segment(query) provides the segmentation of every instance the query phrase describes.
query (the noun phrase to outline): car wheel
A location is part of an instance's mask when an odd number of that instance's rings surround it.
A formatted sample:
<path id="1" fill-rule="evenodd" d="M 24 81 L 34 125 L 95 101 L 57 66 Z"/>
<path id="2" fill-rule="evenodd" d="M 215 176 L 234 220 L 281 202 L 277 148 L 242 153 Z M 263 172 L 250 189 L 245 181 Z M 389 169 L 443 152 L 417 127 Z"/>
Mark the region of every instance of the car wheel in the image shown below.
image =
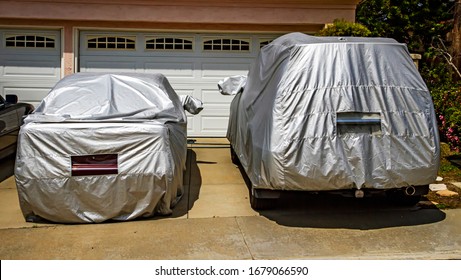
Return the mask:
<path id="1" fill-rule="evenodd" d="M 251 207 L 255 210 L 267 210 L 274 209 L 276 206 L 277 199 L 273 199 L 257 198 L 253 196 L 250 197 L 250 201 Z"/>
<path id="2" fill-rule="evenodd" d="M 43 219 L 39 216 L 33 215 L 29 215 L 25 218 L 26 222 L 38 223 L 43 221 Z"/>
<path id="3" fill-rule="evenodd" d="M 259 198 L 254 195 L 250 189 L 250 203 L 251 207 L 255 210 L 268 210 L 273 209 L 276 207 L 278 199 L 276 198 Z"/>
<path id="4" fill-rule="evenodd" d="M 238 165 L 240 165 L 240 161 L 233 148 L 232 147 L 231 145 L 230 150 L 231 160 L 233 164 Z"/>

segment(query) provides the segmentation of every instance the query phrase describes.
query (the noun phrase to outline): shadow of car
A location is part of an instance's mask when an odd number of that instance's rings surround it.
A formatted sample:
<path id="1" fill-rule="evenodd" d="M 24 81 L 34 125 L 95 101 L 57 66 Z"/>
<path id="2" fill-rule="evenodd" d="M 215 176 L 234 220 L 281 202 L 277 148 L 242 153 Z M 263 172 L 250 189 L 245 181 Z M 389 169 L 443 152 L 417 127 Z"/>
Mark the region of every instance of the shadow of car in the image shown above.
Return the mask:
<path id="1" fill-rule="evenodd" d="M 19 129 L 23 122 L 24 117 L 33 112 L 34 108 L 33 105 L 26 103 L 18 103 L 18 97 L 15 95 L 6 95 L 4 100 L 3 96 L 0 96 L 0 160 L 2 160 L 9 156 L 13 155 L 16 151 L 17 145 L 17 140 Z"/>
<path id="2" fill-rule="evenodd" d="M 415 66 L 405 45 L 388 38 L 360 38 L 316 37 L 298 33 L 291 33 L 283 36 L 262 48 L 245 81 L 239 76 L 227 78 L 217 85 L 221 92 L 225 90 L 236 95 L 231 104 L 227 136 L 231 145 L 231 156 L 234 163 L 241 164 L 250 182 L 250 202 L 254 209 L 273 208 L 282 191 L 329 191 L 359 198 L 384 191 L 392 201 L 402 204 L 412 205 L 418 202 L 423 194 L 428 194 L 428 185 L 434 181 L 437 175 L 440 153 L 437 123 L 430 93 Z"/>
<path id="3" fill-rule="evenodd" d="M 171 86 L 166 77 L 160 74 L 142 74 L 78 73 L 66 77 L 57 83 L 32 114 L 27 117 L 19 133 L 15 175 L 21 209 L 27 222 L 42 219 L 62 223 L 97 223 L 109 220 L 123 221 L 156 215 L 169 215 L 183 194 L 183 174 L 185 167 L 187 148 L 187 120 L 184 103 Z M 196 112 L 198 106 L 192 106 Z"/>

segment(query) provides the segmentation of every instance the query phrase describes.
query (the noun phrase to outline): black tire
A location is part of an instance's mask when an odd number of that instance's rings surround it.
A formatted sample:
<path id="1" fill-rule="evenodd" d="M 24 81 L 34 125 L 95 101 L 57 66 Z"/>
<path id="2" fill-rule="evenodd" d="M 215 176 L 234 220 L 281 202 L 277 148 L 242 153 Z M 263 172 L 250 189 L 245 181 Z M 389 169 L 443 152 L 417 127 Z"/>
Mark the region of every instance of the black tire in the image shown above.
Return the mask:
<path id="1" fill-rule="evenodd" d="M 43 221 L 43 219 L 39 216 L 33 215 L 29 215 L 25 218 L 26 222 L 39 223 Z"/>
<path id="2" fill-rule="evenodd" d="M 251 189 L 250 190 L 250 195 L 249 193 L 250 199 L 250 204 L 253 210 L 268 210 L 273 209 L 276 207 L 278 199 L 270 198 L 258 198 L 253 195 Z"/>
<path id="3" fill-rule="evenodd" d="M 240 161 L 233 148 L 232 147 L 231 145 L 230 150 L 231 160 L 233 164 L 238 165 L 240 165 Z"/>
<path id="4" fill-rule="evenodd" d="M 250 197 L 250 202 L 252 209 L 257 210 L 267 210 L 274 209 L 276 206 L 277 199 L 267 199 L 257 198 L 253 196 Z"/>
<path id="5" fill-rule="evenodd" d="M 405 195 L 403 191 L 401 190 L 391 190 L 386 193 L 387 197 L 391 203 L 392 203 L 399 206 L 413 206 L 415 205 L 421 200 L 422 196 L 420 195 L 414 195 L 408 196 L 410 195 Z"/>

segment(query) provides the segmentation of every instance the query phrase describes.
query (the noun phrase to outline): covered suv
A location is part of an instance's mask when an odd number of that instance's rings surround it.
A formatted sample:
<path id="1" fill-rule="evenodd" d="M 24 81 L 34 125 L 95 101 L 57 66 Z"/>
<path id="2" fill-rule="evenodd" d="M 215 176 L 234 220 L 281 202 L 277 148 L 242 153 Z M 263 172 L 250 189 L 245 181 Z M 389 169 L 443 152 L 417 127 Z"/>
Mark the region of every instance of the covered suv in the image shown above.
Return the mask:
<path id="1" fill-rule="evenodd" d="M 297 33 L 293 33 L 281 37 L 264 47 L 250 70 L 245 84 L 241 77 L 233 77 L 221 82 L 220 88 L 236 94 L 230 109 L 230 118 L 227 136 L 230 142 L 233 160 L 240 163 L 251 182 L 251 204 L 256 209 L 272 207 L 282 191 L 339 191 L 360 197 L 376 191 L 384 191 L 392 198 L 406 204 L 415 204 L 428 190 L 428 184 L 436 179 L 439 163 L 439 139 L 436 119 L 430 93 L 415 66 L 405 45 L 387 38 L 357 38 L 315 37 Z"/>

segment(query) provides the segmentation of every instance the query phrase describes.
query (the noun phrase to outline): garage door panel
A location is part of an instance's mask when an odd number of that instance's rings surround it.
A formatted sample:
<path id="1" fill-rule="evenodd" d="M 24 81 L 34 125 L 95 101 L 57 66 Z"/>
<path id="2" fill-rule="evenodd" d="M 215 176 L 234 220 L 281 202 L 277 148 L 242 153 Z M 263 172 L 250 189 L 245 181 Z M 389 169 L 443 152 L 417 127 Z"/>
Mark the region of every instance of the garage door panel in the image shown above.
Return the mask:
<path id="1" fill-rule="evenodd" d="M 6 60 L 4 64 L 3 71 L 3 75 L 6 77 L 17 77 L 15 78 L 23 77 L 27 79 L 31 76 L 40 77 L 45 77 L 58 78 L 59 80 L 60 74 L 60 66 L 55 64 L 53 61 L 46 60 L 26 61 L 22 60 L 21 61 L 19 57 L 18 60 Z"/>
<path id="2" fill-rule="evenodd" d="M 218 90 L 218 88 L 215 89 L 217 90 L 203 90 L 200 98 L 206 102 L 206 104 L 225 104 L 227 105 L 231 103 L 234 97 L 235 96 L 227 95 L 221 95 Z"/>
<path id="3" fill-rule="evenodd" d="M 206 105 L 205 103 L 204 109 L 201 115 L 204 116 L 228 116 L 230 111 L 230 109 L 228 105 L 226 104 L 210 104 Z"/>
<path id="4" fill-rule="evenodd" d="M 214 136 L 222 136 L 226 135 L 229 118 L 228 116 L 202 116 L 201 121 L 201 130 L 209 135 Z"/>
<path id="5" fill-rule="evenodd" d="M 172 79 L 177 78 L 190 78 L 190 79 L 194 78 L 194 62 L 189 63 L 179 62 L 147 62 L 142 66 L 146 73 L 161 73 L 169 78 L 171 77 Z"/>
<path id="6" fill-rule="evenodd" d="M 95 61 L 89 61 L 85 63 L 82 67 L 83 71 L 80 72 L 132 72 L 136 72 L 136 63 L 134 62 L 112 61 L 97 60 Z"/>
<path id="7" fill-rule="evenodd" d="M 223 63 L 218 62 L 214 63 L 202 63 L 202 77 L 205 78 L 219 79 L 235 75 L 245 75 L 249 72 L 250 64 L 248 63 Z"/>

